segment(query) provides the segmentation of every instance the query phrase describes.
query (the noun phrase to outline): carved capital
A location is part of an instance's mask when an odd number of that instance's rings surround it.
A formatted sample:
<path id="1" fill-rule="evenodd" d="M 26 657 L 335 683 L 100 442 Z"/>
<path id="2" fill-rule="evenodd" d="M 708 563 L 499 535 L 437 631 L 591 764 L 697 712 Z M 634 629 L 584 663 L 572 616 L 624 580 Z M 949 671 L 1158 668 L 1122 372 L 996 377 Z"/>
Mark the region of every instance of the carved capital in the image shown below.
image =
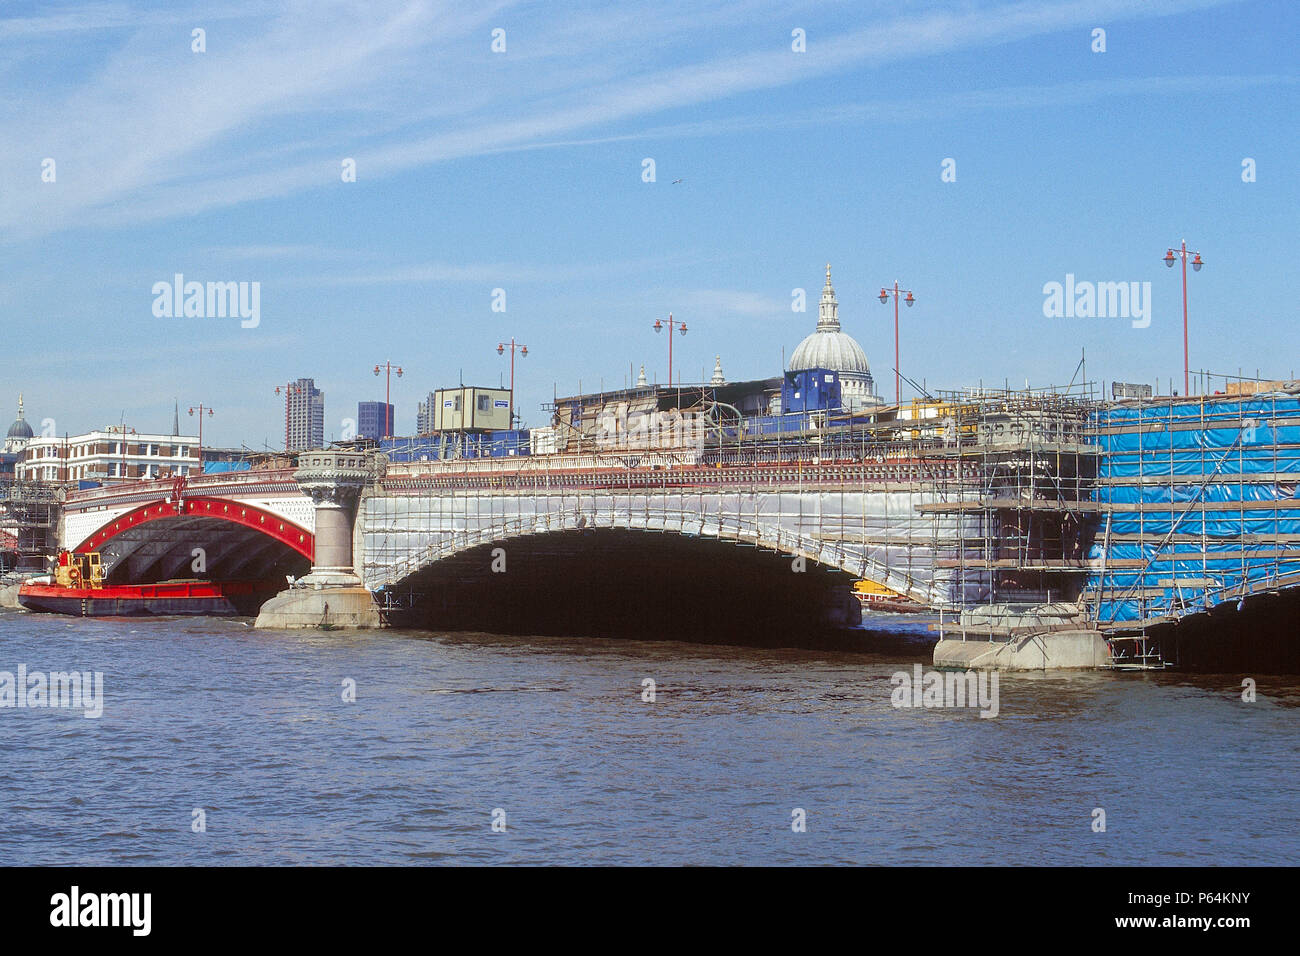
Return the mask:
<path id="1" fill-rule="evenodd" d="M 373 465 L 364 454 L 354 452 L 316 451 L 299 453 L 299 466 L 294 474 L 295 479 L 303 492 L 309 496 L 317 507 L 352 507 L 361 491 L 373 477 Z"/>
<path id="2" fill-rule="evenodd" d="M 363 485 L 346 482 L 315 478 L 309 481 L 298 480 L 300 489 L 309 496 L 316 507 L 351 507 L 355 502 Z"/>

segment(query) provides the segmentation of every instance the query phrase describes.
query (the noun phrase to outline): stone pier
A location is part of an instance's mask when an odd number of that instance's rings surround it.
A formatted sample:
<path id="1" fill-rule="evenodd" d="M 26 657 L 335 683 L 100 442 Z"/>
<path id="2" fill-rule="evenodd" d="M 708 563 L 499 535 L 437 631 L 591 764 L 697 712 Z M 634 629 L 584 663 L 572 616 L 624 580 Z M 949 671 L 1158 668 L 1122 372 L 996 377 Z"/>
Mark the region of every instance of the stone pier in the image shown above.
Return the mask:
<path id="1" fill-rule="evenodd" d="M 936 668 L 965 670 L 1005 670 L 1009 671 L 1095 669 L 1110 665 L 1111 659 L 1108 645 L 1099 631 L 1089 628 L 1077 605 L 1066 603 L 1051 604 L 998 604 L 977 606 L 963 610 L 950 635 L 944 635 L 934 648 L 933 661 Z"/>
<path id="2" fill-rule="evenodd" d="M 371 478 L 370 466 L 364 454 L 336 451 L 301 452 L 294 479 L 315 505 L 315 550 L 312 570 L 289 588 L 264 604 L 254 625 L 259 628 L 378 628 L 383 626 L 376 602 L 355 571 L 353 551 L 354 525 L 359 495 Z"/>

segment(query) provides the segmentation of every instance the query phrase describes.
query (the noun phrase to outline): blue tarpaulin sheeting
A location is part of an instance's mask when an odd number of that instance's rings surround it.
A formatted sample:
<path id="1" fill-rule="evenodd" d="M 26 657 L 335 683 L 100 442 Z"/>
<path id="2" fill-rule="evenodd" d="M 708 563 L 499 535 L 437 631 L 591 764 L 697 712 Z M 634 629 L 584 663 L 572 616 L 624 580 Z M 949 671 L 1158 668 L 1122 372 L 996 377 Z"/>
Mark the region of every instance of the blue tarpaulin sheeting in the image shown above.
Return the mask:
<path id="1" fill-rule="evenodd" d="M 1096 499 L 1117 508 L 1109 512 L 1109 534 L 1114 538 L 1106 549 L 1104 582 L 1099 569 L 1089 579 L 1089 587 L 1100 592 L 1100 621 L 1133 621 L 1176 613 L 1179 609 L 1207 607 L 1227 598 L 1224 593 L 1245 583 L 1262 583 L 1275 576 L 1300 573 L 1300 546 L 1277 540 L 1278 535 L 1300 535 L 1300 508 L 1285 507 L 1298 497 L 1296 475 L 1300 474 L 1300 451 L 1282 446 L 1300 444 L 1300 397 L 1282 395 L 1106 408 L 1096 415 L 1101 451 Z M 1104 533 L 1101 529 L 1089 557 L 1101 564 Z M 1142 561 L 1135 569 L 1113 564 Z"/>
<path id="2" fill-rule="evenodd" d="M 246 471 L 251 469 L 251 463 L 247 461 L 209 461 L 203 463 L 203 474 L 218 474 L 231 472 Z"/>

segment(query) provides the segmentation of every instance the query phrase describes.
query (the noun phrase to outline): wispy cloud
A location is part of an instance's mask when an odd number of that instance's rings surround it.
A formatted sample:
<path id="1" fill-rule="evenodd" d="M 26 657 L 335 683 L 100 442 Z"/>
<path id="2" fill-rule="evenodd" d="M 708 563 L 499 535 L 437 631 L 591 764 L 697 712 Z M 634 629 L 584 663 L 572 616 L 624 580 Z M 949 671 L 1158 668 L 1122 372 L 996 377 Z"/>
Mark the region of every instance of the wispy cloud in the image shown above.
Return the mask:
<path id="1" fill-rule="evenodd" d="M 875 99 L 849 104 L 835 104 L 797 113 L 754 114 L 706 121 L 653 126 L 610 135 L 531 142 L 484 152 L 502 152 L 578 148 L 626 142 L 725 136 L 775 129 L 784 130 L 842 124 L 928 121 L 974 112 L 1067 107 L 1124 97 L 1223 93 L 1265 87 L 1300 86 L 1300 75 L 1266 74 L 1243 75 L 1159 76 L 1080 81 L 1042 86 L 1005 86 L 947 94 L 941 97 Z"/>
<path id="2" fill-rule="evenodd" d="M 1043 2 L 916 3 L 900 14 L 892 3 L 856 7 L 854 27 L 810 35 L 808 53 L 794 56 L 787 45 L 792 17 L 815 17 L 820 10 L 763 0 L 728 3 L 701 12 L 694 4 L 638 4 L 627 7 L 565 6 L 560 19 L 543 21 L 529 4 L 504 2 L 467 6 L 431 0 L 289 1 L 268 12 L 247 4 L 160 11 L 127 4 L 94 4 L 50 14 L 0 20 L 0 52 L 19 56 L 33 43 L 67 33 L 93 33 L 108 46 L 93 70 L 70 58 L 63 84 L 35 85 L 0 108 L 0 177 L 17 186 L 0 194 L 0 229 L 27 236 L 87 225 L 108 225 L 177 217 L 313 189 L 338 188 L 341 158 L 356 158 L 361 178 L 378 178 L 441 162 L 499 151 L 646 134 L 634 127 L 648 118 L 860 68 L 999 44 L 1098 22 L 1185 12 L 1228 0 L 1066 0 Z M 965 93 L 953 101 L 826 107 L 847 117 L 903 110 L 981 108 L 980 93 Z M 1021 92 L 1021 98 L 1108 95 L 1084 88 Z M 207 53 L 190 52 L 190 24 L 207 28 Z M 490 53 L 490 29 L 507 26 L 507 53 Z M 57 183 L 39 182 L 40 161 L 47 156 L 57 161 Z M 85 52 L 76 45 L 63 55 L 74 59 Z"/>
<path id="3" fill-rule="evenodd" d="M 508 283 L 559 283 L 599 280 L 618 275 L 643 274 L 648 271 L 668 269 L 675 265 L 702 261 L 702 257 L 686 251 L 680 251 L 669 255 L 593 263 L 562 263 L 529 265 L 518 263 L 463 263 L 429 262 L 396 266 L 385 269 L 300 276 L 286 280 L 286 284 L 353 286 L 435 283 L 490 283 L 496 285 Z"/>
<path id="4" fill-rule="evenodd" d="M 369 250 L 344 249 L 302 244 L 282 245 L 250 245 L 210 247 L 202 251 L 204 256 L 219 259 L 238 261 L 252 260 L 257 261 L 353 261 L 373 257 Z"/>

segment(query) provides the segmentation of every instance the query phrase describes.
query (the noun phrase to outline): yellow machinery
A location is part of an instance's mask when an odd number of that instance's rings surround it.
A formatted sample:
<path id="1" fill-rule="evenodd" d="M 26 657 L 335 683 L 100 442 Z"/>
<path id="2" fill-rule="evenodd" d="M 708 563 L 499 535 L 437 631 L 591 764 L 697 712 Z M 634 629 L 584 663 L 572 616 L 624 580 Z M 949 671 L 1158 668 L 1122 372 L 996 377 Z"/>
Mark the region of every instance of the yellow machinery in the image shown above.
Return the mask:
<path id="1" fill-rule="evenodd" d="M 102 588 L 104 577 L 99 552 L 75 553 L 63 551 L 59 554 L 54 574 L 55 584 L 68 588 Z"/>
<path id="2" fill-rule="evenodd" d="M 904 595 L 871 580 L 864 579 L 854 582 L 854 592 L 859 595 L 865 596 L 868 601 L 877 600 L 887 600 L 906 599 Z"/>
<path id="3" fill-rule="evenodd" d="M 949 442 L 956 442 L 959 438 L 965 444 L 973 444 L 978 429 L 971 419 L 977 409 L 973 404 L 913 399 L 909 406 L 904 405 L 899 408 L 897 421 L 901 427 L 897 434 L 900 440 L 927 440 L 942 439 Z"/>

